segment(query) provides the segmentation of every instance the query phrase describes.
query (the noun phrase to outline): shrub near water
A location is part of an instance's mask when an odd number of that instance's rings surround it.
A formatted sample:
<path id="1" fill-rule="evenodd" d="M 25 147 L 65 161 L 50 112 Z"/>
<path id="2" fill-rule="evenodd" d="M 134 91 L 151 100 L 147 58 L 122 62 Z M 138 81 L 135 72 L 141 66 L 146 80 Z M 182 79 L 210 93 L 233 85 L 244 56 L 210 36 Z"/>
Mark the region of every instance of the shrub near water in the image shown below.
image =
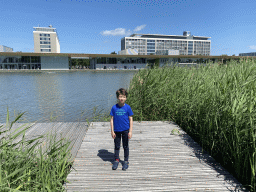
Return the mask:
<path id="1" fill-rule="evenodd" d="M 65 182 L 69 182 L 66 179 L 71 167 L 73 163 L 68 161 L 71 155 L 69 150 L 67 150 L 70 144 L 70 140 L 64 144 L 62 140 L 55 142 L 55 136 L 50 136 L 50 142 L 43 140 L 50 145 L 45 147 L 45 152 L 43 152 L 41 142 L 37 141 L 45 136 L 43 135 L 29 140 L 25 139 L 25 131 L 29 129 L 32 125 L 26 125 L 20 127 L 11 134 L 1 138 L 0 147 L 0 191 L 3 192 L 26 191 L 30 192 L 53 191 L 66 191 L 62 184 Z M 17 122 L 24 113 L 21 114 L 9 125 L 9 113 L 7 109 L 7 120 L 6 124 L 7 130 L 3 130 L 3 126 L 0 126 L 0 135 L 10 130 L 13 124 Z M 13 143 L 13 140 L 23 133 L 23 139 L 17 143 Z"/>
<path id="2" fill-rule="evenodd" d="M 175 122 L 187 132 L 191 136 L 220 163 L 231 173 L 245 186 L 251 191 L 255 191 L 256 181 L 255 182 L 256 160 L 256 129 L 255 125 L 256 115 L 255 111 L 256 97 L 256 64 L 255 60 L 246 59 L 248 60 L 232 61 L 224 65 L 209 63 L 205 66 L 201 66 L 198 68 L 191 68 L 172 67 L 140 70 L 131 81 L 129 90 L 129 95 L 126 102 L 130 105 L 134 113 L 133 117 L 134 121 L 143 121 L 170 120 Z"/>

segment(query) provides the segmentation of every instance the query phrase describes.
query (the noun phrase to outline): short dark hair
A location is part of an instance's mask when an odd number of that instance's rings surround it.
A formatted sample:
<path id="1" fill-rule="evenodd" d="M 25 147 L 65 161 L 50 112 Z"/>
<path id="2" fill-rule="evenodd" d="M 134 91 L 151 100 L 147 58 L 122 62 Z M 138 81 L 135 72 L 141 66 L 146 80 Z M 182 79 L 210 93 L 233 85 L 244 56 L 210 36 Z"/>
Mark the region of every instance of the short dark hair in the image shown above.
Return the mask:
<path id="1" fill-rule="evenodd" d="M 116 96 L 118 99 L 119 95 L 126 95 L 124 96 L 128 97 L 128 93 L 124 88 L 120 88 L 120 89 L 116 91 Z"/>

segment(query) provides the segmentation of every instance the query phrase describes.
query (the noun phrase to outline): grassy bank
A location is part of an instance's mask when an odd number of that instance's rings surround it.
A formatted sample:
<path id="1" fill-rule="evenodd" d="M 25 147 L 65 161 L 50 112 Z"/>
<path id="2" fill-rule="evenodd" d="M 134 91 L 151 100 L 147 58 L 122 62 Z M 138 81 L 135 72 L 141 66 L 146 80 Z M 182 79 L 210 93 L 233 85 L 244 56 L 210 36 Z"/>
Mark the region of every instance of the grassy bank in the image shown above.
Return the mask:
<path id="1" fill-rule="evenodd" d="M 171 67 L 140 70 L 132 80 L 128 91 L 129 95 L 126 103 L 130 105 L 134 113 L 133 117 L 134 121 L 151 121 L 162 120 L 175 122 L 206 150 L 213 157 L 245 186 L 251 191 L 255 191 L 256 181 L 255 182 L 256 160 L 256 132 L 255 125 L 256 115 L 255 111 L 256 97 L 256 60 L 248 60 L 232 61 L 224 65 L 209 63 L 205 66 L 200 66 L 198 69 L 190 68 Z"/>

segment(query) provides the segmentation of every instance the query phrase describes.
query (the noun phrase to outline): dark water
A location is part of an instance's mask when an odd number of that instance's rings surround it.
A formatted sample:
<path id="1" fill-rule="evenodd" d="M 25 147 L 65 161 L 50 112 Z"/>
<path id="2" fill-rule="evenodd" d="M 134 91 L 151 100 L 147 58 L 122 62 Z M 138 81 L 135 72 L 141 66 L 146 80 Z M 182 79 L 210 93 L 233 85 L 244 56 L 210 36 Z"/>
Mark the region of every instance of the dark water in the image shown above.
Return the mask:
<path id="1" fill-rule="evenodd" d="M 115 92 L 122 87 L 126 89 L 129 87 L 131 79 L 138 71 L 89 71 L 59 72 L 19 72 L 7 73 L 1 72 L 0 76 L 0 123 L 6 123 L 7 106 L 9 109 L 11 120 L 19 113 L 25 112 L 21 122 L 50 122 L 50 120 L 63 122 L 86 121 L 86 118 L 92 118 L 94 109 L 97 106 L 96 112 L 105 113 L 105 112 L 110 113 L 111 107 L 117 102 Z"/>

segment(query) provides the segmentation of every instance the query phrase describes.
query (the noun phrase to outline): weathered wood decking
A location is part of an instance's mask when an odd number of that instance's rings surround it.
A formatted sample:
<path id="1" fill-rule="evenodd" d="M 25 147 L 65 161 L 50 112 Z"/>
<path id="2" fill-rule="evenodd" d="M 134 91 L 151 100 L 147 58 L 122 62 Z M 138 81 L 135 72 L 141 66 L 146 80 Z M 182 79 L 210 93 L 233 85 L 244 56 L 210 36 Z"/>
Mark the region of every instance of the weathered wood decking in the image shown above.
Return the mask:
<path id="1" fill-rule="evenodd" d="M 88 126 L 87 122 L 54 122 L 50 123 L 37 123 L 33 124 L 19 123 L 14 123 L 10 131 L 11 132 L 4 133 L 0 135 L 0 139 L 3 137 L 5 137 L 11 133 L 13 133 L 17 128 L 22 127 L 21 129 L 16 132 L 15 133 L 15 134 L 25 129 L 27 125 L 31 125 L 31 126 L 25 133 L 25 139 L 32 139 L 48 133 L 54 135 L 56 132 L 56 142 L 60 141 L 61 138 L 65 138 L 71 141 L 69 149 L 71 149 L 71 155 L 70 161 L 74 161 L 76 155 L 80 147 L 85 135 L 88 128 Z M 45 152 L 46 147 L 50 144 L 45 142 L 50 140 L 45 137 L 38 140 L 43 143 L 41 145 L 43 148 L 43 152 Z M 13 143 L 16 143 L 22 139 L 23 134 L 22 134 L 14 140 Z M 3 125 L 2 130 L 0 131 L 6 130 L 6 124 L 0 124 L 0 126 Z M 30 146 L 34 144 L 35 142 L 30 145 Z"/>
<path id="2" fill-rule="evenodd" d="M 40 135 L 56 131 L 56 142 L 63 138 L 69 138 L 73 147 L 71 151 L 72 156 L 71 160 L 75 160 L 73 167 L 78 171 L 72 170 L 67 179 L 71 182 L 64 185 L 68 192 L 83 191 L 219 191 L 247 191 L 240 189 L 240 183 L 208 155 L 201 153 L 201 147 L 196 143 L 174 123 L 155 121 L 148 122 L 146 121 L 139 122 L 133 121 L 133 136 L 129 143 L 130 147 L 129 169 L 126 171 L 122 171 L 122 166 L 120 162 L 118 169 L 114 171 L 112 169 L 112 164 L 114 148 L 114 143 L 110 133 L 110 122 L 93 122 L 89 128 L 85 122 L 76 122 L 64 123 L 60 122 L 48 123 L 35 123 L 30 129 L 26 131 L 26 138 L 30 139 Z M 22 123 L 17 123 L 12 126 L 11 133 L 17 128 L 26 124 Z M 180 136 L 175 130 L 174 135 L 170 133 L 175 129 L 180 131 Z M 19 136 L 13 143 L 20 141 L 23 136 Z M 120 152 L 120 157 L 123 161 L 123 148 Z M 0 140 L 4 135 L 3 133 L 0 137 Z M 40 139 L 44 142 L 46 140 Z"/>
<path id="3" fill-rule="evenodd" d="M 133 136 L 129 143 L 130 153 L 129 161 L 130 165 L 128 171 L 122 171 L 122 166 L 120 163 L 117 170 L 113 171 L 112 166 L 114 147 L 114 143 L 110 133 L 110 122 L 93 122 L 93 126 L 89 127 L 76 156 L 73 167 L 78 171 L 73 170 L 68 176 L 67 180 L 72 182 L 64 184 L 68 192 L 99 191 L 218 191 L 247 191 L 241 189 L 239 182 L 207 154 L 202 154 L 200 146 L 196 143 L 184 132 L 179 127 L 173 123 L 154 121 L 149 122 L 145 121 L 139 122 L 135 121 L 133 124 Z M 171 133 L 173 129 L 179 129 L 180 135 Z M 120 152 L 120 157 L 123 161 L 123 148 Z"/>

